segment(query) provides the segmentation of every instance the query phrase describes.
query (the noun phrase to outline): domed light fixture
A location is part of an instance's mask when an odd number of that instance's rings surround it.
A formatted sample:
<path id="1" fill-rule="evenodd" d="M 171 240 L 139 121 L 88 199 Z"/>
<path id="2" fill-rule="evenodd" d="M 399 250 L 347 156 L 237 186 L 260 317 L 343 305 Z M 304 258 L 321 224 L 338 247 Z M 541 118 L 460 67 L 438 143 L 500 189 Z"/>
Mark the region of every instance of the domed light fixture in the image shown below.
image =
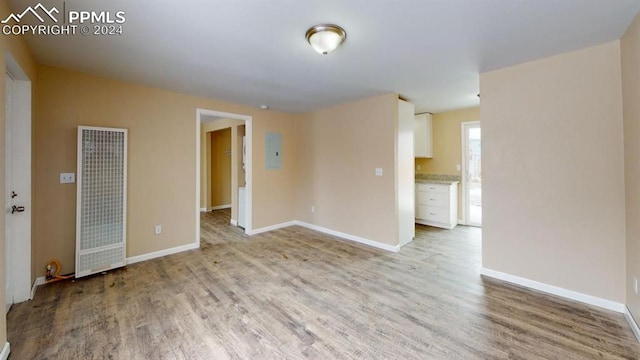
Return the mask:
<path id="1" fill-rule="evenodd" d="M 316 52 L 326 55 L 335 50 L 346 38 L 346 33 L 344 29 L 339 26 L 332 24 L 322 24 L 313 26 L 306 31 L 306 39 Z"/>

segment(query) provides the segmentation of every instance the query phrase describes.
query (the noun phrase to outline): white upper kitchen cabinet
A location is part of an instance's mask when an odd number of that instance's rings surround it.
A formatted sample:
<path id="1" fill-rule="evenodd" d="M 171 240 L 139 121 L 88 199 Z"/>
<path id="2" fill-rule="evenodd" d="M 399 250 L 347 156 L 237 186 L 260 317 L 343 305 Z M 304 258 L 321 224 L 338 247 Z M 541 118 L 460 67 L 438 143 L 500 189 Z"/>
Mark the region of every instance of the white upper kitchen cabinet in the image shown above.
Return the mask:
<path id="1" fill-rule="evenodd" d="M 432 126 L 432 115 L 428 113 L 414 115 L 414 156 L 416 158 L 433 158 Z"/>

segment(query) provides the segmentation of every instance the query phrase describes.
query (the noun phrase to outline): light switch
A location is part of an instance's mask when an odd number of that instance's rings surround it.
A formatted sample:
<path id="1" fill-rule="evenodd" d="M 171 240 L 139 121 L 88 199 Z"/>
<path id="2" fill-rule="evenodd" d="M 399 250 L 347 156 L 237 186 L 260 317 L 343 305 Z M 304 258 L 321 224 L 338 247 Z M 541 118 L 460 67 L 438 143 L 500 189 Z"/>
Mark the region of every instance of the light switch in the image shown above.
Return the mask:
<path id="1" fill-rule="evenodd" d="M 75 173 L 60 173 L 60 183 L 63 184 L 75 183 Z"/>
<path id="2" fill-rule="evenodd" d="M 461 170 L 461 165 L 459 164 L 456 165 L 456 170 L 459 171 Z"/>
<path id="3" fill-rule="evenodd" d="M 383 169 L 381 168 L 376 168 L 375 171 L 375 175 L 378 176 L 383 176 Z"/>

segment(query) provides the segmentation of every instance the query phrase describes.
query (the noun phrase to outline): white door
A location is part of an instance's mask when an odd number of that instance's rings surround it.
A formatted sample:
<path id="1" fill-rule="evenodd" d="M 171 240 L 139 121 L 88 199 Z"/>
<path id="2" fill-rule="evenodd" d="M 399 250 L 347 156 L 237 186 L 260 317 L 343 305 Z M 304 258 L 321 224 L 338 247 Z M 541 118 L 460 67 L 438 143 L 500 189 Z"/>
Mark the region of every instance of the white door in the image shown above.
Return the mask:
<path id="1" fill-rule="evenodd" d="M 482 200 L 481 141 L 481 130 L 479 122 L 464 122 L 462 126 L 463 139 L 462 143 L 463 147 L 462 151 L 463 161 L 463 174 L 462 178 L 463 184 L 463 189 L 465 220 L 466 225 L 477 226 L 482 226 Z"/>
<path id="2" fill-rule="evenodd" d="M 5 74 L 6 89 L 5 156 L 5 241 L 6 245 L 5 300 L 6 312 L 12 304 L 30 299 L 31 291 L 31 86 L 29 81 L 17 80 L 10 74 Z"/>

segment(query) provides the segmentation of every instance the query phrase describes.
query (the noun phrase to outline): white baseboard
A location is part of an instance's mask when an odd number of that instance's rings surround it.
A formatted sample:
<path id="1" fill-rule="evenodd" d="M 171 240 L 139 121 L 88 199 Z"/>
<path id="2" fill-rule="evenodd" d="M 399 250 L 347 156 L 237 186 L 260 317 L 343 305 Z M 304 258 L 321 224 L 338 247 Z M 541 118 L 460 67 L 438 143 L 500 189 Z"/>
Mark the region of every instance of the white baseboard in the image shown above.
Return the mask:
<path id="1" fill-rule="evenodd" d="M 231 225 L 236 226 L 238 226 L 237 220 L 233 219 L 230 220 Z"/>
<path id="2" fill-rule="evenodd" d="M 360 243 L 362 244 L 392 252 L 398 252 L 400 249 L 400 247 L 379 242 L 357 236 L 337 231 L 323 227 L 299 221 L 294 221 L 295 225 L 298 225 L 306 228 L 338 237 L 344 239 Z"/>
<path id="3" fill-rule="evenodd" d="M 289 221 L 291 222 L 287 222 L 273 225 L 257 229 L 252 230 L 249 235 L 256 235 L 262 233 L 279 229 L 292 226 L 297 225 L 297 221 Z"/>
<path id="4" fill-rule="evenodd" d="M 10 353 L 10 346 L 9 342 L 5 342 L 5 343 L 0 353 L 0 360 L 7 360 Z"/>
<path id="5" fill-rule="evenodd" d="M 481 275 L 512 283 L 529 288 L 583 303 L 607 309 L 620 313 L 624 313 L 626 308 L 624 304 L 574 291 L 539 282 L 525 278 L 485 268 L 481 268 Z"/>
<path id="6" fill-rule="evenodd" d="M 226 204 L 228 205 L 224 205 L 214 206 L 209 209 L 210 211 L 217 210 L 226 209 L 231 208 L 231 204 Z"/>
<path id="7" fill-rule="evenodd" d="M 35 296 L 37 289 L 38 286 L 45 284 L 45 277 L 39 277 L 37 278 L 36 278 L 32 286 L 31 292 L 29 300 L 32 300 Z"/>
<path id="8" fill-rule="evenodd" d="M 633 316 L 627 306 L 625 306 L 624 313 L 625 318 L 628 323 L 630 326 L 635 336 L 637 341 L 640 342 L 640 328 L 639 328 L 637 323 L 633 317 Z"/>
<path id="9" fill-rule="evenodd" d="M 397 252 L 400 250 L 400 246 L 395 246 L 378 242 L 368 239 L 330 229 L 296 220 L 295 220 L 253 230 L 249 235 L 254 235 L 287 227 L 297 225 L 316 231 L 335 236 L 343 239 L 352 241 L 380 249 L 393 252 Z"/>
<path id="10" fill-rule="evenodd" d="M 197 243 L 193 243 L 185 245 L 167 249 L 145 254 L 132 257 L 126 259 L 126 263 L 127 265 L 136 263 L 157 258 L 190 250 L 199 248 L 201 244 Z"/>
<path id="11" fill-rule="evenodd" d="M 457 221 L 459 225 L 466 225 L 462 219 L 458 219 Z"/>
<path id="12" fill-rule="evenodd" d="M 207 212 L 207 208 L 200 208 L 200 212 Z"/>

